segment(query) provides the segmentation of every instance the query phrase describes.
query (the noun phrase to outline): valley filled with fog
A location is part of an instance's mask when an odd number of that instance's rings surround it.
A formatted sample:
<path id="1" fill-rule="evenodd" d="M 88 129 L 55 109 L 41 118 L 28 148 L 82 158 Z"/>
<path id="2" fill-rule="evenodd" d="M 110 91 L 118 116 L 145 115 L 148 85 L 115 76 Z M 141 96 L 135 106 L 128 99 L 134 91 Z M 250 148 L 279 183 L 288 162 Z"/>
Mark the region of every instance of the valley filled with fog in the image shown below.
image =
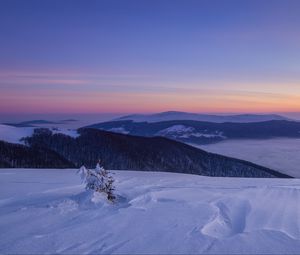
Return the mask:
<path id="1" fill-rule="evenodd" d="M 198 148 L 211 152 L 223 155 L 237 158 L 249 161 L 281 172 L 292 176 L 300 179 L 300 139 L 280 138 L 275 139 L 251 140 L 230 140 L 212 144 L 206 145 L 192 145 Z"/>

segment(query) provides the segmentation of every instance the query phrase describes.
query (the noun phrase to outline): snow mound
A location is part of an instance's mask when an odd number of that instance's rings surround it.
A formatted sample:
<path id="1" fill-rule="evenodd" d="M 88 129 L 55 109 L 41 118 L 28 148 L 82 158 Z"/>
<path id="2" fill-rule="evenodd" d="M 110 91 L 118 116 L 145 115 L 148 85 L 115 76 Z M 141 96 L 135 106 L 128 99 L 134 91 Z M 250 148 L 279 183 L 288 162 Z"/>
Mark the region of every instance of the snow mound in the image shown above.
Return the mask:
<path id="1" fill-rule="evenodd" d="M 247 215 L 250 210 L 250 203 L 246 200 L 242 200 L 231 198 L 224 201 L 221 200 L 213 203 L 212 206 L 214 207 L 215 211 L 214 215 L 211 221 L 204 226 L 201 231 L 205 234 L 217 238 L 223 238 L 232 236 L 241 233 L 243 233 L 245 228 L 246 220 Z"/>

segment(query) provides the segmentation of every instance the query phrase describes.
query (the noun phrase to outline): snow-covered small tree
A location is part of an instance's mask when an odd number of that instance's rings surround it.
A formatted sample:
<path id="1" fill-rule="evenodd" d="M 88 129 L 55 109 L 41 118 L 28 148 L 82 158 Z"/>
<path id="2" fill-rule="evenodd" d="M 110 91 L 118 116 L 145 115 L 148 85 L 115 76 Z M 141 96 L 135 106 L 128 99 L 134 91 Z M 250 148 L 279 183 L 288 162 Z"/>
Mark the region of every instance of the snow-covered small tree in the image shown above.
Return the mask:
<path id="1" fill-rule="evenodd" d="M 86 186 L 85 188 L 88 190 L 92 190 L 96 192 L 104 193 L 107 195 L 107 199 L 110 201 L 114 201 L 117 197 L 113 194 L 115 189 L 113 184 L 114 180 L 111 174 L 101 166 L 100 165 L 100 161 L 99 161 L 96 166 L 95 170 L 85 168 L 85 166 L 83 166 L 79 169 L 78 173 L 80 174 L 82 181 Z"/>

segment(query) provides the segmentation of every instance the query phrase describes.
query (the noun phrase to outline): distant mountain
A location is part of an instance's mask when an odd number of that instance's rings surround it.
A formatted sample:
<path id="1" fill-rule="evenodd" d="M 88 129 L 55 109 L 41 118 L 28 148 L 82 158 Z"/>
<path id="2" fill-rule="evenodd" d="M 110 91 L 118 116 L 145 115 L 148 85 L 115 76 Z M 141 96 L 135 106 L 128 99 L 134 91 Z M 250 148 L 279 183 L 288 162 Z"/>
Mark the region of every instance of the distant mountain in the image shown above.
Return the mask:
<path id="1" fill-rule="evenodd" d="M 73 119 L 66 119 L 64 120 L 59 121 L 61 122 L 76 122 L 79 120 Z"/>
<path id="2" fill-rule="evenodd" d="M 92 129 L 83 128 L 77 131 L 81 134 L 76 139 L 62 134 L 53 134 L 49 129 L 36 129 L 34 134 L 25 140 L 26 144 L 33 149 L 37 148 L 55 152 L 79 168 L 83 164 L 89 167 L 94 167 L 96 161 L 101 158 L 103 164 L 107 169 L 124 170 L 161 171 L 196 174 L 210 176 L 252 177 L 290 177 L 273 170 L 244 161 L 210 153 L 204 151 L 166 138 L 160 137 L 149 138 L 143 137 L 125 135 Z M 54 162 L 52 167 L 57 167 Z"/>
<path id="3" fill-rule="evenodd" d="M 35 125 L 35 124 L 39 125 L 50 124 L 57 124 L 61 122 L 57 122 L 45 120 L 32 120 L 30 121 L 26 121 L 19 123 L 26 124 Z"/>
<path id="4" fill-rule="evenodd" d="M 31 121 L 26 121 L 15 123 L 4 123 L 2 124 L 18 127 L 32 127 L 42 125 L 57 124 L 61 124 L 60 122 L 56 122 L 44 120 L 29 120 Z"/>
<path id="5" fill-rule="evenodd" d="M 60 125 L 70 123 L 78 121 L 74 119 L 66 119 L 64 120 L 57 121 L 39 120 L 33 120 L 20 122 L 14 123 L 4 123 L 2 124 L 16 127 L 29 127 L 53 125 Z"/>
<path id="6" fill-rule="evenodd" d="M 137 114 L 124 116 L 113 120 L 114 121 L 118 121 L 131 120 L 135 122 L 159 122 L 163 121 L 184 120 L 190 120 L 221 123 L 228 122 L 245 122 L 243 123 L 252 122 L 258 122 L 274 120 L 287 120 L 289 119 L 279 115 L 273 114 L 265 114 L 261 115 L 255 114 L 250 114 L 228 115 L 215 115 L 203 114 L 191 113 L 175 111 L 169 111 L 165 112 L 147 115 Z"/>
<path id="7" fill-rule="evenodd" d="M 266 139 L 280 137 L 300 138 L 300 122 L 280 120 L 276 120 L 261 122 L 239 123 L 234 123 L 230 122 L 222 123 L 205 122 L 186 120 L 155 122 L 152 123 L 148 122 L 135 122 L 127 120 L 129 121 L 115 121 L 100 123 L 88 126 L 90 128 L 94 128 L 119 133 L 142 136 L 148 137 L 161 136 L 187 143 L 205 144 L 218 142 L 228 139 Z"/>

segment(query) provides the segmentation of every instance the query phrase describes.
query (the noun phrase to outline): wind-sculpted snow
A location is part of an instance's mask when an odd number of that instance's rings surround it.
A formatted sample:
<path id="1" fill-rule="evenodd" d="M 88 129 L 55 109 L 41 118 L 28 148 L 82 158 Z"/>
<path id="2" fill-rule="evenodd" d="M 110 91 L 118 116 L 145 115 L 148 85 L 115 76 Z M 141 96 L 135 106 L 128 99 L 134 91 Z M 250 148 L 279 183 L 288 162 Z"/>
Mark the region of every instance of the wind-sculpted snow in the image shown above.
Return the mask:
<path id="1" fill-rule="evenodd" d="M 227 198 L 225 199 L 221 199 L 210 204 L 215 210 L 211 221 L 202 228 L 202 233 L 206 234 L 206 235 L 214 237 L 219 238 L 229 237 L 244 232 L 245 228 L 246 220 L 247 215 L 250 210 L 250 203 L 246 200 L 242 200 L 234 198 Z"/>
<path id="2" fill-rule="evenodd" d="M 74 170 L 2 169 L 0 175 L 0 254 L 37 254 L 50 253 L 75 254 L 82 253 L 105 254 L 115 253 L 136 254 L 214 254 L 218 253 L 229 254 L 300 254 L 300 179 L 258 179 L 205 177 L 181 174 L 154 172 L 115 171 L 117 203 L 113 204 L 107 202 L 103 196 L 86 192 Z"/>

